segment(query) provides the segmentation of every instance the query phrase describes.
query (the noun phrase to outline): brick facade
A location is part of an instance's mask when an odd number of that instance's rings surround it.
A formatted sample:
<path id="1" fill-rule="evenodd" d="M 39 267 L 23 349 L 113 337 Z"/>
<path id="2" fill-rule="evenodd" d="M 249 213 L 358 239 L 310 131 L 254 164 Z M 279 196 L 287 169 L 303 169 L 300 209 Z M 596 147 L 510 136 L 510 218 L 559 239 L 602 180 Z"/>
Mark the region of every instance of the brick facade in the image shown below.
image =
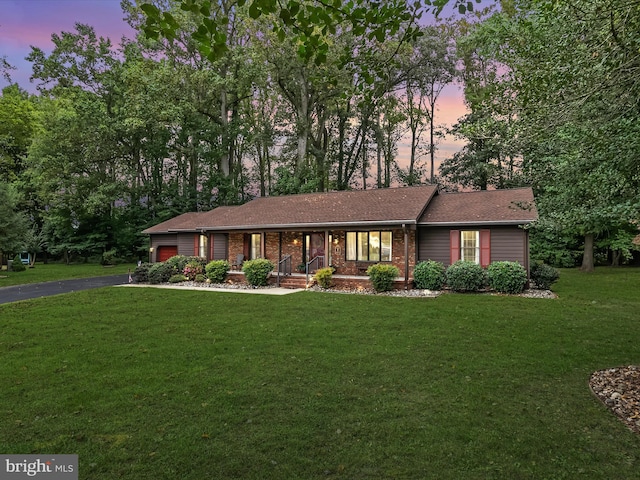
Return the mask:
<path id="1" fill-rule="evenodd" d="M 266 258 L 270 260 L 276 265 L 279 260 L 281 250 L 282 256 L 291 255 L 292 261 L 292 269 L 295 273 L 297 267 L 303 263 L 305 232 L 264 232 L 263 237 L 263 249 Z M 331 231 L 330 263 L 336 270 L 336 275 L 363 275 L 365 267 L 379 262 L 359 262 L 346 260 L 346 231 Z M 400 276 L 404 278 L 405 262 L 405 244 L 404 231 L 400 229 L 392 229 L 392 262 L 400 271 Z M 245 238 L 244 233 L 229 233 L 229 260 L 234 262 L 238 254 L 246 252 L 244 244 Z M 409 273 L 410 277 L 416 261 L 416 230 L 409 230 L 408 235 Z"/>

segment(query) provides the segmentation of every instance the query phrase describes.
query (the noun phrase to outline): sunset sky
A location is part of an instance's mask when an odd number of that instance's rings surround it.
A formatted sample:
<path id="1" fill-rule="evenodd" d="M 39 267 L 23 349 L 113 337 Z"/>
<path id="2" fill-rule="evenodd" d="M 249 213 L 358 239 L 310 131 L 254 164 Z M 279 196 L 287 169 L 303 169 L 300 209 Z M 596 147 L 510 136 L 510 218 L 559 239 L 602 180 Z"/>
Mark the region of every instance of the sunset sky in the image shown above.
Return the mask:
<path id="1" fill-rule="evenodd" d="M 46 53 L 50 53 L 52 47 L 51 34 L 66 31 L 73 31 L 75 23 L 85 23 L 94 27 L 98 36 L 109 37 L 117 46 L 122 36 L 132 37 L 134 33 L 124 20 L 119 0 L 0 0 L 0 56 L 5 56 L 8 62 L 17 69 L 10 71 L 12 81 L 30 92 L 35 92 L 35 85 L 28 80 L 32 72 L 31 63 L 24 59 L 29 54 L 31 45 L 39 47 Z M 458 118 L 466 113 L 460 87 L 448 86 L 440 97 L 438 110 L 436 114 L 436 122 L 451 126 Z M 461 144 L 452 138 L 447 138 L 438 146 L 437 159 L 445 159 L 460 149 Z M 400 144 L 400 162 L 406 159 L 407 144 Z M 8 84 L 4 79 L 0 77 L 0 89 Z"/>

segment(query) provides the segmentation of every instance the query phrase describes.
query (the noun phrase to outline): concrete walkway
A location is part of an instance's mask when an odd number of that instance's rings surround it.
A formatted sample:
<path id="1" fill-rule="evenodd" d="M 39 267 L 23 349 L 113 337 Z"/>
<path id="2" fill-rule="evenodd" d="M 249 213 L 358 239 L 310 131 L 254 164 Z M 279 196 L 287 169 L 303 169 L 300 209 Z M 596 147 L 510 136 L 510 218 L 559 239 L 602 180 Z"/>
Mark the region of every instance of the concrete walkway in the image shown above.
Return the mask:
<path id="1" fill-rule="evenodd" d="M 302 289 L 268 288 L 249 289 L 245 288 L 223 288 L 169 285 L 129 284 L 129 274 L 117 275 L 55 281 L 4 287 L 0 287 L 0 304 L 10 303 L 25 300 L 69 293 L 76 291 L 113 286 L 145 288 L 159 288 L 183 290 L 192 290 L 214 292 L 273 295 L 285 295 L 302 291 Z"/>
<path id="2" fill-rule="evenodd" d="M 118 285 L 124 287 L 147 288 L 176 289 L 174 290 L 189 290 L 215 292 L 252 294 L 271 295 L 285 295 L 302 291 L 305 289 L 288 289 L 275 287 L 273 288 L 257 288 L 253 289 L 249 288 L 225 288 L 205 287 L 174 285 L 168 285 L 164 284 L 160 285 L 142 284 L 127 284 L 125 285 Z"/>

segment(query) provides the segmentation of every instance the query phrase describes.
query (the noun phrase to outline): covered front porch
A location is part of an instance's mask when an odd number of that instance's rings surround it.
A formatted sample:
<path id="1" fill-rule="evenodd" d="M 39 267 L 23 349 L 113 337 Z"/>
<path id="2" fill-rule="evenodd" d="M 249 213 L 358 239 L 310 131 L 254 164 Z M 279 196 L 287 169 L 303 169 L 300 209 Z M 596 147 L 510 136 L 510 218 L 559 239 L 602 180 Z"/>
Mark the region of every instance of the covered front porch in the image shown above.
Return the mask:
<path id="1" fill-rule="evenodd" d="M 416 239 L 416 230 L 402 225 L 388 225 L 368 230 L 358 229 L 340 230 L 276 231 L 268 230 L 258 231 L 228 232 L 228 258 L 234 260 L 239 257 L 244 259 L 265 258 L 271 261 L 275 266 L 272 276 L 280 283 L 288 277 L 300 286 L 301 283 L 310 284 L 317 269 L 331 266 L 334 271 L 334 283 L 349 288 L 370 288 L 370 283 L 366 274 L 368 266 L 379 263 L 389 263 L 399 268 L 401 288 L 410 288 L 411 274 L 416 261 L 415 249 Z"/>

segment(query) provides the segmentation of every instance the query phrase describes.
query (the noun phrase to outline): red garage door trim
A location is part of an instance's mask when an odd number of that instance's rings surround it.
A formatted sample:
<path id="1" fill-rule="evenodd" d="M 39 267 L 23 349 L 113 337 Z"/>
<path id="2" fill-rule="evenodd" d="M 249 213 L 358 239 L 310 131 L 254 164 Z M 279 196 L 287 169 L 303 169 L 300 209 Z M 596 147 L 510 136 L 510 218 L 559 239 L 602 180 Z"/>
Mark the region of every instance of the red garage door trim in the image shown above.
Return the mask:
<path id="1" fill-rule="evenodd" d="M 157 250 L 157 262 L 163 262 L 174 256 L 178 254 L 178 250 L 177 246 L 159 246 Z"/>

